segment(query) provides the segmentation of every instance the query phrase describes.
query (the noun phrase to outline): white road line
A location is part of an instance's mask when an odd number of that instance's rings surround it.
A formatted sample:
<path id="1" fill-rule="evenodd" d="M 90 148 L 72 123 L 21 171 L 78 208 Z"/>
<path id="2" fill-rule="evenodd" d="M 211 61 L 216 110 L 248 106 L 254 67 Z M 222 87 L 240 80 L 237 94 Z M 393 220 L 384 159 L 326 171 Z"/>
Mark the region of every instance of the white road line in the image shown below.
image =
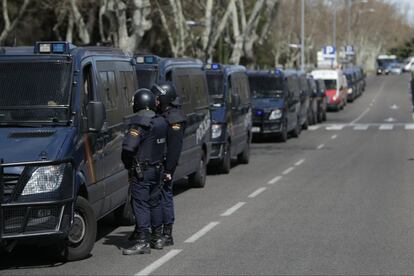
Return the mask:
<path id="1" fill-rule="evenodd" d="M 215 222 L 211 222 L 204 227 L 196 233 L 194 234 L 186 240 L 185 239 L 184 243 L 193 243 L 196 241 L 212 229 L 220 223 L 221 222 L 216 221 Z"/>
<path id="2" fill-rule="evenodd" d="M 414 130 L 414 124 L 405 124 L 405 130 Z"/>
<path id="3" fill-rule="evenodd" d="M 290 167 L 288 168 L 284 171 L 282 173 L 283 175 L 287 175 L 288 174 L 294 170 L 294 167 Z"/>
<path id="4" fill-rule="evenodd" d="M 326 145 L 322 144 L 318 146 L 317 149 L 321 149 Z"/>
<path id="5" fill-rule="evenodd" d="M 331 125 L 327 127 L 326 126 L 326 130 L 341 130 L 346 126 L 342 124 L 340 125 Z"/>
<path id="6" fill-rule="evenodd" d="M 299 166 L 306 161 L 304 160 L 306 159 L 302 159 L 300 160 L 293 165 L 298 166 Z"/>
<path id="7" fill-rule="evenodd" d="M 335 135 L 332 135 L 334 136 L 331 136 L 332 141 L 333 140 L 337 138 L 339 136 Z"/>
<path id="8" fill-rule="evenodd" d="M 380 124 L 379 130 L 393 130 L 393 125 L 391 124 L 382 124 L 381 126 Z"/>
<path id="9" fill-rule="evenodd" d="M 284 177 L 281 176 L 277 176 L 275 177 L 268 182 L 268 184 L 272 185 L 273 184 L 277 183 L 279 181 Z"/>
<path id="10" fill-rule="evenodd" d="M 183 250 L 181 249 L 174 249 L 172 250 L 171 250 L 166 254 L 159 259 L 154 262 L 137 273 L 136 276 L 144 276 L 149 275 L 164 264 L 180 253 Z"/>
<path id="11" fill-rule="evenodd" d="M 369 126 L 368 124 L 364 125 L 356 125 L 354 126 L 354 130 L 366 130 L 370 127 Z"/>
<path id="12" fill-rule="evenodd" d="M 267 189 L 266 187 L 262 187 L 258 189 L 249 195 L 248 198 L 253 198 L 255 197 Z"/>
<path id="13" fill-rule="evenodd" d="M 245 202 L 239 202 L 232 207 L 227 210 L 223 213 L 222 212 L 221 216 L 230 216 L 232 214 L 244 205 L 247 203 Z"/>
<path id="14" fill-rule="evenodd" d="M 350 124 L 354 124 L 355 123 L 364 117 L 370 110 L 369 106 L 363 113 L 350 123 Z"/>
<path id="15" fill-rule="evenodd" d="M 318 129 L 322 126 L 320 125 L 312 125 L 314 126 L 309 126 L 308 129 L 309 130 L 313 131 Z"/>

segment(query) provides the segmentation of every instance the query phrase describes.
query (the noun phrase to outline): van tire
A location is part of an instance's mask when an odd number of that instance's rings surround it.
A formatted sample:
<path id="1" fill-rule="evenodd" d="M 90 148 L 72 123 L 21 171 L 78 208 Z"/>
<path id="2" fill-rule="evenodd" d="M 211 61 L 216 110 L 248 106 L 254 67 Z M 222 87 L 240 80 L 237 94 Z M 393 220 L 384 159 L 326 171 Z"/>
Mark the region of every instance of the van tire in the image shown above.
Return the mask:
<path id="1" fill-rule="evenodd" d="M 309 126 L 309 123 L 308 118 L 307 116 L 303 125 L 302 124 L 302 129 L 305 130 L 307 130 Z"/>
<path id="2" fill-rule="evenodd" d="M 239 163 L 244 164 L 248 164 L 250 160 L 250 139 L 249 137 L 246 145 L 243 151 L 237 156 L 238 160 Z"/>
<path id="3" fill-rule="evenodd" d="M 131 185 L 129 185 L 128 193 L 127 198 L 127 202 L 118 208 L 114 211 L 114 216 L 116 224 L 124 226 L 130 226 L 135 224 L 135 217 L 133 213 L 131 202 Z"/>
<path id="4" fill-rule="evenodd" d="M 223 158 L 219 164 L 218 168 L 221 173 L 225 174 L 229 174 L 229 173 L 231 169 L 231 156 L 232 158 L 231 151 L 231 146 L 230 142 L 226 142 L 224 146 L 225 148 L 225 152 Z"/>
<path id="5" fill-rule="evenodd" d="M 92 208 L 92 207 L 86 199 L 80 196 L 78 196 L 75 203 L 75 216 L 79 216 L 78 220 L 83 223 L 85 228 L 84 230 L 85 232 L 83 237 L 78 243 L 74 244 L 70 242 L 70 238 L 63 243 L 64 247 L 62 251 L 63 257 L 66 261 L 74 261 L 84 259 L 89 256 L 94 246 L 96 240 L 97 230 L 97 224 L 96 217 Z M 75 222 L 76 218 L 74 218 L 74 223 L 71 227 L 75 226 Z M 69 232 L 69 235 L 72 230 L 72 228 Z"/>
<path id="6" fill-rule="evenodd" d="M 286 119 L 285 119 L 282 126 L 282 131 L 279 135 L 279 137 L 278 137 L 280 142 L 286 142 L 288 139 L 288 132 L 287 127 L 288 129 L 288 123 Z"/>
<path id="7" fill-rule="evenodd" d="M 197 171 L 189 176 L 189 182 L 192 187 L 197 188 L 201 188 L 205 187 L 206 179 L 207 168 L 206 159 L 206 153 L 203 151 Z"/>
<path id="8" fill-rule="evenodd" d="M 299 118 L 298 117 L 297 123 L 295 127 L 292 132 L 292 136 L 296 138 L 298 138 L 300 136 L 301 130 L 302 127 L 301 127 Z"/>

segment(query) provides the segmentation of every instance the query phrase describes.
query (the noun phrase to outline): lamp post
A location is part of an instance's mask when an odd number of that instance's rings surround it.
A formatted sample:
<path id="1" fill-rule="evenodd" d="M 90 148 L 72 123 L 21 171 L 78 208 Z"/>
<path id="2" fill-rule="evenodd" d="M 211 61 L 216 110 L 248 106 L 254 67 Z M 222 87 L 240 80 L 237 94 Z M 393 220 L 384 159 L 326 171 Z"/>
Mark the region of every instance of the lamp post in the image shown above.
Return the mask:
<path id="1" fill-rule="evenodd" d="M 304 71 L 305 63 L 305 24 L 305 0 L 302 0 L 301 3 L 301 71 Z"/>

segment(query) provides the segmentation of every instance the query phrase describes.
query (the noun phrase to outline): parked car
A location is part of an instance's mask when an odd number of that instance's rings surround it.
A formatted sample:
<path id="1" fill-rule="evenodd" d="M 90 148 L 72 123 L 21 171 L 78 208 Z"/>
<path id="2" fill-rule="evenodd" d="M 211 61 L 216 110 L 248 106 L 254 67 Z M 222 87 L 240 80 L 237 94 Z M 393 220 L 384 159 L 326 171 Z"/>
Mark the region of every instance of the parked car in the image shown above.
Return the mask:
<path id="1" fill-rule="evenodd" d="M 135 68 L 138 80 L 138 86 L 147 88 L 152 86 L 154 82 L 171 82 L 176 88 L 179 102 L 183 111 L 186 115 L 187 119 L 187 123 L 182 151 L 174 177 L 175 181 L 183 178 L 188 177 L 190 185 L 194 187 L 204 187 L 206 182 L 206 175 L 207 165 L 210 159 L 211 147 L 211 123 L 209 107 L 207 82 L 203 64 L 200 60 L 185 58 L 161 58 L 151 55 L 138 55 L 134 57 L 137 63 Z"/>
<path id="2" fill-rule="evenodd" d="M 249 84 L 245 68 L 243 66 L 214 64 L 206 64 L 205 68 L 210 99 L 212 146 L 212 151 L 209 166 L 216 168 L 223 173 L 229 173 L 231 166 L 231 158 L 236 157 L 240 163 L 247 164 L 250 157 L 250 151 L 252 119 L 252 115 Z"/>
<path id="3" fill-rule="evenodd" d="M 355 70 L 352 68 L 347 68 L 343 70 L 343 72 L 347 80 L 348 87 L 347 96 L 347 100 L 348 102 L 352 102 L 360 95 L 359 90 L 360 92 L 360 87 Z"/>
<path id="4" fill-rule="evenodd" d="M 118 221 L 132 223 L 133 219 L 127 199 L 129 187 L 127 173 L 120 159 L 123 138 L 127 128 L 124 119 L 132 114 L 131 100 L 137 88 L 137 83 L 132 64 L 132 58 L 119 49 L 100 47 L 77 47 L 67 42 L 38 42 L 32 47 L 4 47 L 0 58 L 0 154 L 0 182 L 2 187 L 0 197 L 1 204 L 0 243 L 11 248 L 15 243 L 33 240 L 53 243 L 66 260 L 76 260 L 86 258 L 90 253 L 96 240 L 98 220 L 114 210 Z"/>
<path id="5" fill-rule="evenodd" d="M 277 69 L 269 71 L 247 71 L 249 79 L 253 110 L 253 124 L 252 131 L 253 135 L 261 137 L 264 136 L 275 135 L 283 142 L 287 141 L 289 132 L 295 137 L 299 137 L 301 131 L 300 114 L 300 90 L 298 76 L 295 70 L 281 70 Z"/>
<path id="6" fill-rule="evenodd" d="M 326 89 L 326 94 L 328 98 L 327 106 L 328 110 L 338 110 L 342 109 L 346 104 L 347 99 L 346 80 L 341 70 L 315 70 L 310 74 L 316 79 L 320 79 L 324 80 Z"/>
<path id="7" fill-rule="evenodd" d="M 311 75 L 310 75 L 308 76 L 307 77 L 308 84 L 310 91 L 310 95 L 309 106 L 308 119 L 309 125 L 313 125 L 319 122 L 317 118 L 318 114 L 318 93 L 317 86 L 315 81 Z"/>
<path id="8" fill-rule="evenodd" d="M 302 128 L 306 130 L 308 127 L 309 123 L 309 119 L 311 116 L 310 99 L 312 91 L 311 92 L 311 87 L 310 87 L 305 73 L 303 72 L 298 71 L 298 77 L 300 88 L 301 93 L 300 94 L 300 121 Z"/>

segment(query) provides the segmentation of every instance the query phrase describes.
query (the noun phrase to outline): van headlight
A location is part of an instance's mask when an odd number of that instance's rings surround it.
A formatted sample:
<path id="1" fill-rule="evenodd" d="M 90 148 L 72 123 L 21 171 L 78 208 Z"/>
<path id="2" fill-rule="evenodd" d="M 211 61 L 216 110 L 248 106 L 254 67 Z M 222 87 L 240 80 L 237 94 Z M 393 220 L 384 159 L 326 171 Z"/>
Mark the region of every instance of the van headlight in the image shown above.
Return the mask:
<path id="1" fill-rule="evenodd" d="M 211 126 L 212 132 L 212 139 L 215 139 L 221 136 L 222 134 L 222 125 L 218 124 L 212 124 L 212 128 Z"/>
<path id="2" fill-rule="evenodd" d="M 282 110 L 278 109 L 274 110 L 273 110 L 270 115 L 269 118 L 269 120 L 276 120 L 281 118 L 282 116 Z"/>
<path id="3" fill-rule="evenodd" d="M 348 94 L 352 94 L 353 93 L 353 89 L 352 88 L 348 88 Z"/>
<path id="4" fill-rule="evenodd" d="M 59 165 L 39 167 L 35 170 L 27 183 L 21 195 L 27 195 L 43 193 L 51 192 L 57 190 L 61 184 L 63 177 L 65 168 L 65 164 L 61 164 Z"/>

